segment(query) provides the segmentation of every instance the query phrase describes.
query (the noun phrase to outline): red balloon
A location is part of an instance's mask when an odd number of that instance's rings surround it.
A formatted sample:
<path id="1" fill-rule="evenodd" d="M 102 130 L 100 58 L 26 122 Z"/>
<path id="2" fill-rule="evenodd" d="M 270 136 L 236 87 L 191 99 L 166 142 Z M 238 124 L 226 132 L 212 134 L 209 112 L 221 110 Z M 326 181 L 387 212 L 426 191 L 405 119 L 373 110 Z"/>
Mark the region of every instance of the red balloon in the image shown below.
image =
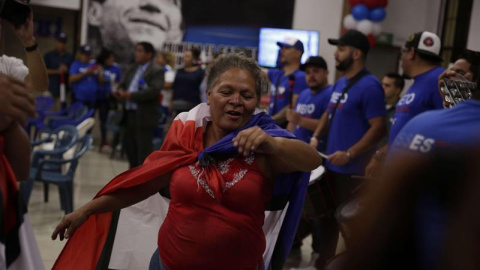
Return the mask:
<path id="1" fill-rule="evenodd" d="M 375 47 L 376 43 L 376 42 L 375 38 L 373 34 L 369 34 L 367 37 L 369 42 L 370 48 L 370 49 L 374 47 Z"/>
<path id="2" fill-rule="evenodd" d="M 354 7 L 355 5 L 362 4 L 366 1 L 364 0 L 349 0 L 349 3 L 350 7 Z"/>
<path id="3" fill-rule="evenodd" d="M 370 9 L 372 9 L 378 7 L 386 7 L 388 3 L 388 0 L 363 0 L 364 4 Z"/>

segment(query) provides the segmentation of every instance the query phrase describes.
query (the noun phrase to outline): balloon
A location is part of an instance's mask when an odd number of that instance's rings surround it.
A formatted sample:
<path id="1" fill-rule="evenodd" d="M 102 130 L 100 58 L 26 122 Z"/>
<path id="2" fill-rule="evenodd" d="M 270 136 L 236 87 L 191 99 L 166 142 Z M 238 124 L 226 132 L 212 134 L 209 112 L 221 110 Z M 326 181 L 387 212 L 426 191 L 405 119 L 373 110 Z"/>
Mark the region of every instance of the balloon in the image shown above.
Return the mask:
<path id="1" fill-rule="evenodd" d="M 386 16 L 386 12 L 384 8 L 382 7 L 378 7 L 376 8 L 375 8 L 370 11 L 369 18 L 371 21 L 378 22 L 382 21 Z"/>
<path id="2" fill-rule="evenodd" d="M 343 24 L 343 26 L 347 29 L 355 29 L 357 25 L 358 22 L 355 20 L 352 14 L 348 14 L 348 15 L 344 17 Z"/>
<path id="3" fill-rule="evenodd" d="M 360 31 L 361 32 L 365 35 L 368 35 L 372 33 L 373 29 L 373 23 L 369 20 L 361 20 L 357 25 L 356 30 Z"/>
<path id="4" fill-rule="evenodd" d="M 376 45 L 376 41 L 374 36 L 371 34 L 369 35 L 367 35 L 367 39 L 368 39 L 370 45 L 370 49 L 371 49 Z"/>
<path id="5" fill-rule="evenodd" d="M 349 4 L 351 8 L 352 7 L 355 6 L 359 4 L 363 4 L 364 2 L 364 0 L 349 0 Z"/>
<path id="6" fill-rule="evenodd" d="M 352 14 L 355 19 L 356 20 L 358 21 L 366 19 L 369 17 L 369 10 L 364 4 L 360 4 L 355 6 L 354 6 L 351 11 Z"/>
<path id="7" fill-rule="evenodd" d="M 368 7 L 366 8 L 372 9 L 378 7 L 383 7 L 383 8 L 387 6 L 388 2 L 388 0 L 364 0 L 363 3 L 364 4 Z"/>
<path id="8" fill-rule="evenodd" d="M 376 36 L 380 34 L 382 30 L 382 25 L 381 27 L 380 23 L 372 23 L 372 33 L 375 37 Z"/>

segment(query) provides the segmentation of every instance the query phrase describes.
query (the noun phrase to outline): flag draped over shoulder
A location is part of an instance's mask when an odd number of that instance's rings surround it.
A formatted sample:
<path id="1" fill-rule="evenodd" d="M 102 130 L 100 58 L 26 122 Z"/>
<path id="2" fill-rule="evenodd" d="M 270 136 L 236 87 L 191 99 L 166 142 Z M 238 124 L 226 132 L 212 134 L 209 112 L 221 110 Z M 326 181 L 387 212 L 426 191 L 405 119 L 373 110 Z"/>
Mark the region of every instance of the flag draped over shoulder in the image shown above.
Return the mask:
<path id="1" fill-rule="evenodd" d="M 147 269 L 151 257 L 157 246 L 156 242 L 159 228 L 168 210 L 168 199 L 157 194 L 137 204 L 121 210 L 119 214 L 106 213 L 90 216 L 68 241 L 52 269 Z M 173 122 L 160 150 L 153 153 L 145 160 L 144 164 L 118 175 L 99 192 L 96 197 L 138 185 L 183 166 L 200 161 L 206 161 L 217 156 L 232 155 L 237 153 L 237 149 L 233 146 L 232 139 L 242 130 L 259 125 L 268 135 L 295 138 L 292 134 L 276 125 L 272 119 L 261 112 L 256 113 L 248 124 L 236 131 L 229 134 L 211 146 L 203 150 L 203 128 L 210 119 L 210 110 L 206 104 L 200 104 L 189 112 L 180 114 Z M 283 175 L 277 179 L 274 189 L 274 196 L 266 211 L 264 229 L 267 245 L 263 258 L 267 268 L 278 269 L 288 255 L 298 223 L 308 180 L 308 174 L 295 173 Z M 206 175 L 206 181 L 216 195 L 221 196 L 220 191 L 223 184 L 217 177 Z"/>
<path id="2" fill-rule="evenodd" d="M 20 195 L 15 176 L 4 153 L 4 138 L 0 136 L 0 200 L 1 204 L 0 211 L 0 269 L 14 270 L 35 269 L 44 270 L 43 263 L 38 248 L 37 243 L 34 237 L 30 221 L 27 215 L 26 208 Z"/>

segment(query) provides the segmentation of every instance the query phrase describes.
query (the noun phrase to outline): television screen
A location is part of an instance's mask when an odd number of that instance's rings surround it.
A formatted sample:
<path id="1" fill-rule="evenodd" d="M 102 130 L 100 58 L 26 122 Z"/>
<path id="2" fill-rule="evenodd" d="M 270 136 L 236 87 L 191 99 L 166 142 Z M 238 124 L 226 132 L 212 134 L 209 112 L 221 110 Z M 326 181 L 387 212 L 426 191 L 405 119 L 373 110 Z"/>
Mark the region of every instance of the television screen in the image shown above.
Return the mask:
<path id="1" fill-rule="evenodd" d="M 258 61 L 260 66 L 273 68 L 277 66 L 277 60 L 279 49 L 276 43 L 280 41 L 281 43 L 288 37 L 297 39 L 303 42 L 304 46 L 304 53 L 300 62 L 304 63 L 309 56 L 314 56 L 318 55 L 319 45 L 319 32 L 316 31 L 306 30 L 280 29 L 276 28 L 261 28 L 259 36 L 259 44 Z"/>

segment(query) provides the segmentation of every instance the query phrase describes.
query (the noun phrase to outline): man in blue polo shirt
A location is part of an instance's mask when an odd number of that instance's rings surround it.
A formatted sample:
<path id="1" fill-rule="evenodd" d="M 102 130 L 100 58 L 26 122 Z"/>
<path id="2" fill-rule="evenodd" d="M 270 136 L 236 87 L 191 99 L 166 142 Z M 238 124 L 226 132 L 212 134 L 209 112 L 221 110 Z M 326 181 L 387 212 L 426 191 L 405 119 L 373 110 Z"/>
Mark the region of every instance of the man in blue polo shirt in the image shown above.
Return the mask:
<path id="1" fill-rule="evenodd" d="M 66 34 L 62 32 L 55 36 L 55 49 L 45 54 L 44 59 L 47 70 L 49 77 L 49 90 L 52 96 L 57 100 L 60 96 L 60 85 L 61 81 L 60 77 L 63 75 L 66 83 L 68 80 L 68 72 L 70 66 L 74 60 L 73 56 L 66 50 L 67 36 Z"/>
<path id="2" fill-rule="evenodd" d="M 308 88 L 302 91 L 298 98 L 294 109 L 287 109 L 287 116 L 288 124 L 287 129 L 294 133 L 296 137 L 308 143 L 314 131 L 318 124 L 318 120 L 327 108 L 331 96 L 332 86 L 328 84 L 328 74 L 329 74 L 326 61 L 321 56 L 311 56 L 300 69 L 305 72 L 305 77 Z M 319 148 L 320 152 L 325 149 Z"/>
<path id="3" fill-rule="evenodd" d="M 414 82 L 397 104 L 395 114 L 390 131 L 388 144 L 376 152 L 375 156 L 371 160 L 366 170 L 367 176 L 371 177 L 378 175 L 389 145 L 391 145 L 400 131 L 410 119 L 423 112 L 430 110 L 443 109 L 443 102 L 439 93 L 437 83 L 439 75 L 446 70 L 440 66 L 442 59 L 440 56 L 441 42 L 439 38 L 436 34 L 425 31 L 413 34 L 409 37 L 401 50 L 402 69 L 405 76 L 414 79 Z"/>
<path id="4" fill-rule="evenodd" d="M 350 30 L 338 39 L 328 39 L 329 43 L 337 46 L 335 57 L 337 70 L 344 72 L 345 76 L 340 78 L 333 87 L 333 91 L 328 108 L 324 113 L 311 139 L 311 145 L 317 147 L 320 136 L 325 133 L 327 134 L 326 153 L 328 157 L 325 165 L 327 170 L 324 179 L 327 184 L 323 193 L 326 204 L 325 209 L 325 218 L 321 220 L 322 232 L 322 245 L 320 249 L 320 255 L 316 265 L 318 269 L 323 269 L 325 262 L 334 255 L 337 242 L 339 229 L 334 216 L 335 209 L 346 200 L 361 181 L 357 179 L 352 179 L 351 175 L 362 175 L 366 164 L 373 153 L 373 149 L 379 142 L 386 132 L 385 113 L 385 95 L 380 83 L 376 77 L 366 71 L 366 56 L 370 47 L 367 37 L 359 31 Z"/>
<path id="5" fill-rule="evenodd" d="M 267 74 L 271 83 L 271 87 L 269 111 L 269 115 L 281 126 L 286 127 L 287 123 L 286 114 L 286 109 L 291 105 L 295 104 L 299 94 L 303 90 L 308 87 L 305 81 L 305 73 L 300 70 L 301 58 L 304 51 L 303 43 L 299 40 L 294 38 L 288 38 L 283 42 L 277 42 L 277 45 L 281 48 L 280 53 L 280 61 L 283 65 L 282 69 L 270 69 Z"/>
<path id="6" fill-rule="evenodd" d="M 77 61 L 73 62 L 70 68 L 69 73 L 70 73 L 69 82 L 72 87 L 75 99 L 77 101 L 81 102 L 90 109 L 94 109 L 95 107 L 97 96 L 97 91 L 98 79 L 97 81 L 98 74 L 97 65 L 92 61 L 91 57 L 92 51 L 92 47 L 88 45 L 84 45 L 79 48 L 79 57 Z"/>

